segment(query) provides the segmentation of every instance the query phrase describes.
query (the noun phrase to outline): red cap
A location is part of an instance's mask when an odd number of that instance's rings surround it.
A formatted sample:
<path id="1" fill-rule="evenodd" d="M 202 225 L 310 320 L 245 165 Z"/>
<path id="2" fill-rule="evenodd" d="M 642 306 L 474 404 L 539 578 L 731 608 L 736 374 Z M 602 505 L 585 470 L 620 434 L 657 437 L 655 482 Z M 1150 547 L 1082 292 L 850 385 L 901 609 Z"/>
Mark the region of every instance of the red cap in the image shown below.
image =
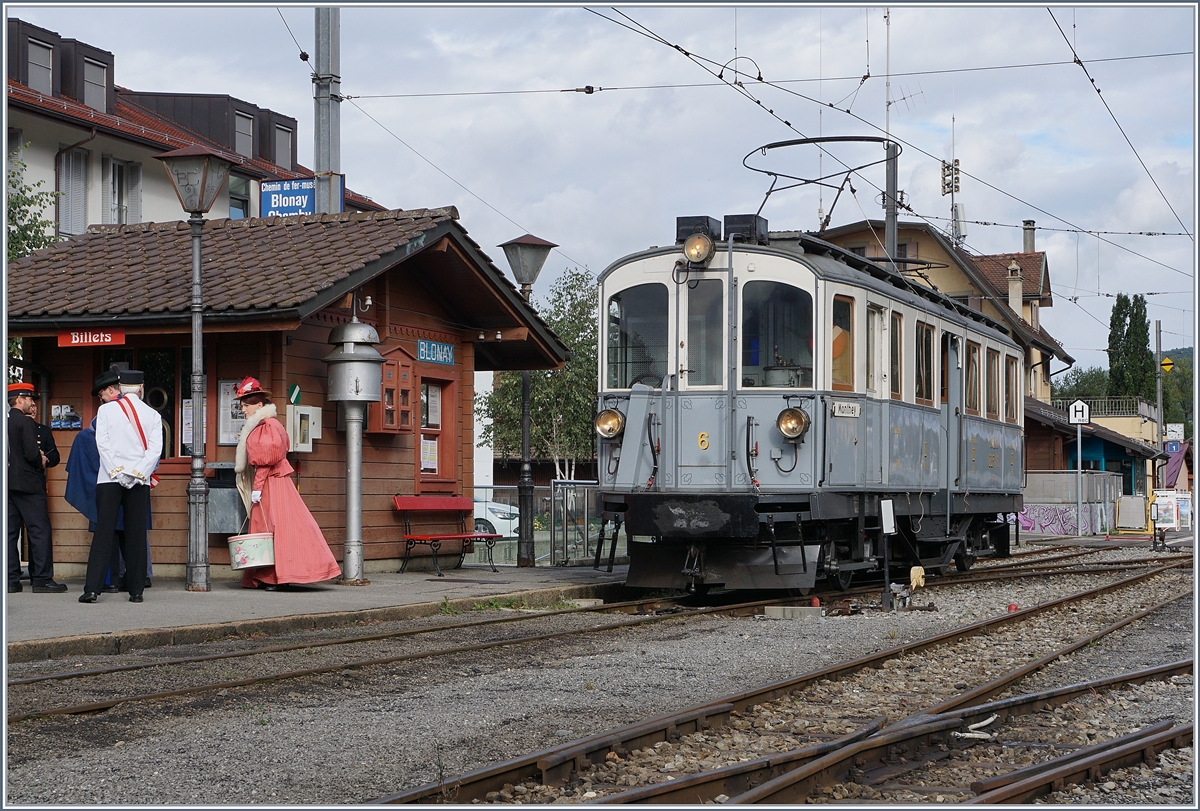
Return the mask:
<path id="1" fill-rule="evenodd" d="M 35 388 L 32 383 L 24 382 L 20 382 L 16 383 L 8 384 L 8 393 L 11 395 L 15 393 L 20 394 L 27 394 L 32 397 L 35 392 Z"/>

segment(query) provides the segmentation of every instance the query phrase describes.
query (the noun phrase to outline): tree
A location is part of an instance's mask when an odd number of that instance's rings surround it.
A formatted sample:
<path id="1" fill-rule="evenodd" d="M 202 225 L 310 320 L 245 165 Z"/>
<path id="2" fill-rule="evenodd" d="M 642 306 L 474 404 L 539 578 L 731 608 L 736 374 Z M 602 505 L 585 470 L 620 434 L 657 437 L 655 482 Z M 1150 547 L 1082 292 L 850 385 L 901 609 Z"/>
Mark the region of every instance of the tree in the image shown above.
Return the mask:
<path id="1" fill-rule="evenodd" d="M 1108 395 L 1109 383 L 1109 372 L 1101 367 L 1073 367 L 1064 373 L 1060 381 L 1052 381 L 1052 399 L 1073 401 L 1078 399 L 1097 398 L 1102 398 Z"/>
<path id="2" fill-rule="evenodd" d="M 1192 359 L 1177 350 L 1164 351 L 1164 356 L 1172 358 L 1174 365 L 1170 372 L 1163 372 L 1163 423 L 1184 423 L 1185 438 L 1192 438 L 1194 423 L 1193 398 L 1194 384 Z"/>
<path id="3" fill-rule="evenodd" d="M 595 414 L 597 367 L 597 282 L 589 272 L 568 268 L 553 285 L 546 300 L 539 304 L 538 309 L 546 323 L 572 352 L 572 357 L 561 370 L 531 372 L 531 456 L 554 459 L 556 478 L 574 479 L 577 460 L 595 458 L 593 419 Z M 491 445 L 496 458 L 519 458 L 521 454 L 521 372 L 496 372 L 492 393 L 477 395 L 476 408 L 484 422 L 480 437 L 482 443 Z"/>
<path id="4" fill-rule="evenodd" d="M 1149 401 L 1156 400 L 1156 390 L 1154 357 L 1149 345 L 1149 324 L 1147 319 L 1145 297 L 1138 293 L 1131 299 L 1123 293 L 1118 293 L 1110 318 L 1110 331 L 1108 343 L 1109 378 L 1108 395 L 1114 397 L 1141 397 Z"/>
<path id="5" fill-rule="evenodd" d="M 24 181 L 26 164 L 20 160 L 18 151 L 12 151 L 8 155 L 6 200 L 7 228 L 7 261 L 11 261 L 29 254 L 38 249 L 54 244 L 58 239 L 51 230 L 54 223 L 43 216 L 46 209 L 54 205 L 60 193 L 41 190 L 43 180 L 31 185 Z M 10 338 L 7 347 L 8 358 L 22 358 L 22 344 L 20 338 Z M 8 366 L 8 382 L 21 381 L 22 373 L 20 367 Z"/>

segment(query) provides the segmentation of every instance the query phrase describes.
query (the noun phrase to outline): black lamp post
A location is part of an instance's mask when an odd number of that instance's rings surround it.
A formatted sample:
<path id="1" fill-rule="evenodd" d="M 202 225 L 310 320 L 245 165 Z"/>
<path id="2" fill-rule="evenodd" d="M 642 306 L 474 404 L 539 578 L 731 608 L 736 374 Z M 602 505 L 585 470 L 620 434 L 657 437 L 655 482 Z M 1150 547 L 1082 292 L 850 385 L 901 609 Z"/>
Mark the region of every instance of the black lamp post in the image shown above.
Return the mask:
<path id="1" fill-rule="evenodd" d="M 525 369 L 522 373 L 522 460 L 518 484 L 519 534 L 517 551 L 518 567 L 531 567 L 535 565 L 535 548 L 533 532 L 534 488 L 531 465 L 530 436 L 531 423 L 530 386 L 530 372 Z M 527 234 L 498 246 L 503 249 L 524 297 L 528 302 L 532 287 L 550 251 L 558 245 Z"/>
<path id="2" fill-rule="evenodd" d="M 186 571 L 186 590 L 191 591 L 210 591 L 207 536 L 207 515 L 208 487 L 205 477 L 205 376 L 203 372 L 201 243 L 204 215 L 210 210 L 229 173 L 232 163 L 218 153 L 199 146 L 192 146 L 157 155 L 164 165 L 182 206 L 191 215 L 188 220 L 191 230 L 192 252 L 192 282 L 191 301 L 192 363 L 191 384 L 192 430 L 191 476 L 188 487 L 188 561 Z"/>

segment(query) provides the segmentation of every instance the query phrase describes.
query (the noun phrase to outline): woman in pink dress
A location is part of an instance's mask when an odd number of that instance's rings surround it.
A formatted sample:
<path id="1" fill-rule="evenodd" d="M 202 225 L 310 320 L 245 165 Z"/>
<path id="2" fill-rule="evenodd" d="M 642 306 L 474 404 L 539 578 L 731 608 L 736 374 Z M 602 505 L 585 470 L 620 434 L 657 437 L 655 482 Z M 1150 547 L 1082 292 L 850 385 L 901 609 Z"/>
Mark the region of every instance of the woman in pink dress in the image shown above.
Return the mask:
<path id="1" fill-rule="evenodd" d="M 239 435 L 235 465 L 238 489 L 248 512 L 250 533 L 272 532 L 274 537 L 274 565 L 243 570 L 242 587 L 276 590 L 283 584 L 304 584 L 329 580 L 340 576 L 341 571 L 319 527 L 304 503 L 290 477 L 294 470 L 286 458 L 289 442 L 285 426 L 276 418 L 276 407 L 270 400 L 270 394 L 254 377 L 247 377 L 235 388 L 235 398 L 239 400 L 247 419 Z"/>

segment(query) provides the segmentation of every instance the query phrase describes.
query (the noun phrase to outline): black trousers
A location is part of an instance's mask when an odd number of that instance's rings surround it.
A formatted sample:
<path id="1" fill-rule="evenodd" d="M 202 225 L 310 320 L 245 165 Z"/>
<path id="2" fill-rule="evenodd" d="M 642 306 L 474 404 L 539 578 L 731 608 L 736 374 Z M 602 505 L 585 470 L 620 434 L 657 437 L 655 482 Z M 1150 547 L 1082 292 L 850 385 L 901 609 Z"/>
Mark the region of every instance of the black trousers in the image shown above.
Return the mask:
<path id="1" fill-rule="evenodd" d="M 141 595 L 144 589 L 147 561 L 147 516 L 149 507 L 150 489 L 149 485 L 136 485 L 128 489 L 116 483 L 97 484 L 97 528 L 94 534 L 88 560 L 85 591 L 98 593 L 103 585 L 110 568 L 119 566 L 118 550 L 126 563 L 126 586 L 131 596 Z M 124 518 L 124 531 L 119 539 L 115 527 L 122 507 Z"/>
<path id="2" fill-rule="evenodd" d="M 20 579 L 20 538 L 22 523 L 27 528 L 29 540 L 29 559 L 31 584 L 40 585 L 53 579 L 52 541 L 50 520 L 48 514 L 46 492 L 27 493 L 8 490 L 8 582 L 15 585 Z"/>

